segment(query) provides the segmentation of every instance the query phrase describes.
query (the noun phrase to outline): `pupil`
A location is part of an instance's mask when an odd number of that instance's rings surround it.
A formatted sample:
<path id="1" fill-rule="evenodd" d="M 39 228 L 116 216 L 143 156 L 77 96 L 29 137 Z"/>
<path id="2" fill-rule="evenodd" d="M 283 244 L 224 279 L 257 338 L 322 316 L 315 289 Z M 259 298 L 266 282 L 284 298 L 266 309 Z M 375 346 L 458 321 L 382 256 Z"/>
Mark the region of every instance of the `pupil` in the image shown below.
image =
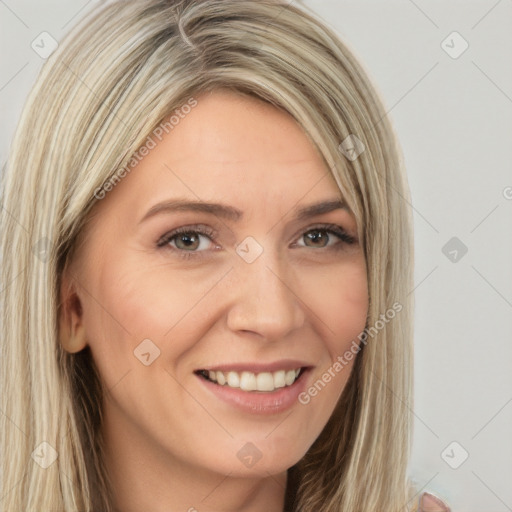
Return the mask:
<path id="1" fill-rule="evenodd" d="M 180 238 L 181 241 L 184 242 L 185 246 L 189 247 L 194 244 L 194 243 L 198 241 L 193 239 L 197 237 L 196 236 L 192 234 L 182 234 Z"/>
<path id="2" fill-rule="evenodd" d="M 316 243 L 317 242 L 322 240 L 323 237 L 325 239 L 323 232 L 319 231 L 313 231 L 309 233 L 308 236 L 310 239 L 311 240 Z"/>

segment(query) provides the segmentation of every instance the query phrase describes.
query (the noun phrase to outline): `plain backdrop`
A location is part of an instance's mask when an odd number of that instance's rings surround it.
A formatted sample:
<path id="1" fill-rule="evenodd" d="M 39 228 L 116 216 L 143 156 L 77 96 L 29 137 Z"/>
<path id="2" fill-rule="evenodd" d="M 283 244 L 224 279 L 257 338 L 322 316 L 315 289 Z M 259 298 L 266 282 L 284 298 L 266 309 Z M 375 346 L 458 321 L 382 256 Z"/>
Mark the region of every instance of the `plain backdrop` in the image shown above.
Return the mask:
<path id="1" fill-rule="evenodd" d="M 411 191 L 415 228 L 415 402 L 410 405 L 415 417 L 414 449 L 409 473 L 420 487 L 444 496 L 455 512 L 512 512 L 512 203 L 512 29 L 512 0 L 455 1 L 451 0 L 305 0 L 335 30 L 361 60 L 383 98 L 403 148 Z M 58 42 L 80 17 L 100 2 L 81 0 L 0 0 L 0 117 L 0 154 L 2 167 L 23 102 L 43 61 L 30 45 L 45 30 Z"/>

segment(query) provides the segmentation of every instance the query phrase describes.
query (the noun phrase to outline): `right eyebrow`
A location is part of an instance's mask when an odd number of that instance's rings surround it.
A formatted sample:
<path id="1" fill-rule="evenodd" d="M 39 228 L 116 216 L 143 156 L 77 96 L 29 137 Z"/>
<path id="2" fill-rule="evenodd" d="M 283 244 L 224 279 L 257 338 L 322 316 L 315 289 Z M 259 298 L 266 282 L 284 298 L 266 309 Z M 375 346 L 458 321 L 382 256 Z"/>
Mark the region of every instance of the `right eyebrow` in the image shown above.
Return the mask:
<path id="1" fill-rule="evenodd" d="M 150 208 L 140 221 L 140 223 L 155 215 L 163 213 L 170 213 L 178 211 L 194 211 L 208 213 L 234 221 L 240 220 L 243 216 L 243 212 L 231 206 L 225 205 L 218 203 L 211 203 L 200 201 L 194 201 L 179 199 L 174 199 L 161 202 Z"/>
<path id="2" fill-rule="evenodd" d="M 170 213 L 178 211 L 197 211 L 212 214 L 233 221 L 239 221 L 243 216 L 243 212 L 236 208 L 225 204 L 200 201 L 193 201 L 182 199 L 173 199 L 158 203 L 150 208 L 142 218 L 139 223 L 155 215 L 165 213 Z M 334 199 L 322 201 L 299 208 L 296 215 L 298 220 L 303 220 L 339 209 L 343 209 L 348 210 L 347 205 L 339 199 L 335 198 Z"/>

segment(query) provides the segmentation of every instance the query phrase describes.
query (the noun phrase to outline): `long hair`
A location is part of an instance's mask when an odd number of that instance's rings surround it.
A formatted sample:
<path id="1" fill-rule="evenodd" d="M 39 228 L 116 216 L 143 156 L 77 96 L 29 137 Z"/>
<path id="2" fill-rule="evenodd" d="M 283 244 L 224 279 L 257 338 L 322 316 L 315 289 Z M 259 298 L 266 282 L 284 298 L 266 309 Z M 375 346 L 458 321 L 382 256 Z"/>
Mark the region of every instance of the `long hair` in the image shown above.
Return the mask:
<path id="1" fill-rule="evenodd" d="M 409 195 L 400 148 L 382 102 L 367 73 L 344 42 L 309 9 L 283 0 L 122 0 L 97 8 L 68 35 L 45 63 L 24 108 L 3 177 L 0 225 L 1 247 L 1 459 L 2 471 L 1 510 L 7 512 L 111 512 L 112 506 L 108 478 L 103 467 L 100 434 L 103 389 L 89 349 L 72 354 L 64 351 L 59 340 L 59 278 L 76 249 L 78 237 L 102 189 L 121 169 L 130 169 L 130 159 L 165 118 L 203 92 L 225 89 L 261 99 L 292 115 L 319 151 L 355 217 L 367 265 L 369 301 L 367 325 L 352 373 L 330 420 L 304 457 L 289 470 L 287 510 L 306 512 L 403 512 L 414 492 L 407 476 L 412 430 L 412 295 L 413 245 Z M 398 303 L 393 319 L 385 314 Z"/>

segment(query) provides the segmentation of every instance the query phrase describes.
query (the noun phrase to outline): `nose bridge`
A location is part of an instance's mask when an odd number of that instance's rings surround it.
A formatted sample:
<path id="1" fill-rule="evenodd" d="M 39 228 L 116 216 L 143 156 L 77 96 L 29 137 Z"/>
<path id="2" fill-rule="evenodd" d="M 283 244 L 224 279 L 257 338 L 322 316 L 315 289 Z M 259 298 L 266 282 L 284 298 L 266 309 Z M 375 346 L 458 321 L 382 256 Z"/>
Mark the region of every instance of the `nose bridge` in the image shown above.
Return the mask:
<path id="1" fill-rule="evenodd" d="M 294 292 L 294 284 L 292 274 L 280 258 L 277 253 L 269 248 L 258 250 L 249 240 L 249 245 L 240 244 L 236 251 L 240 257 L 235 266 L 236 282 L 234 299 L 228 314 L 228 326 L 233 330 L 253 331 L 269 339 L 278 339 L 284 337 L 287 333 L 300 327 L 304 320 L 303 305 Z M 247 252 L 240 251 L 248 248 Z M 251 257 L 246 256 L 252 252 Z"/>

